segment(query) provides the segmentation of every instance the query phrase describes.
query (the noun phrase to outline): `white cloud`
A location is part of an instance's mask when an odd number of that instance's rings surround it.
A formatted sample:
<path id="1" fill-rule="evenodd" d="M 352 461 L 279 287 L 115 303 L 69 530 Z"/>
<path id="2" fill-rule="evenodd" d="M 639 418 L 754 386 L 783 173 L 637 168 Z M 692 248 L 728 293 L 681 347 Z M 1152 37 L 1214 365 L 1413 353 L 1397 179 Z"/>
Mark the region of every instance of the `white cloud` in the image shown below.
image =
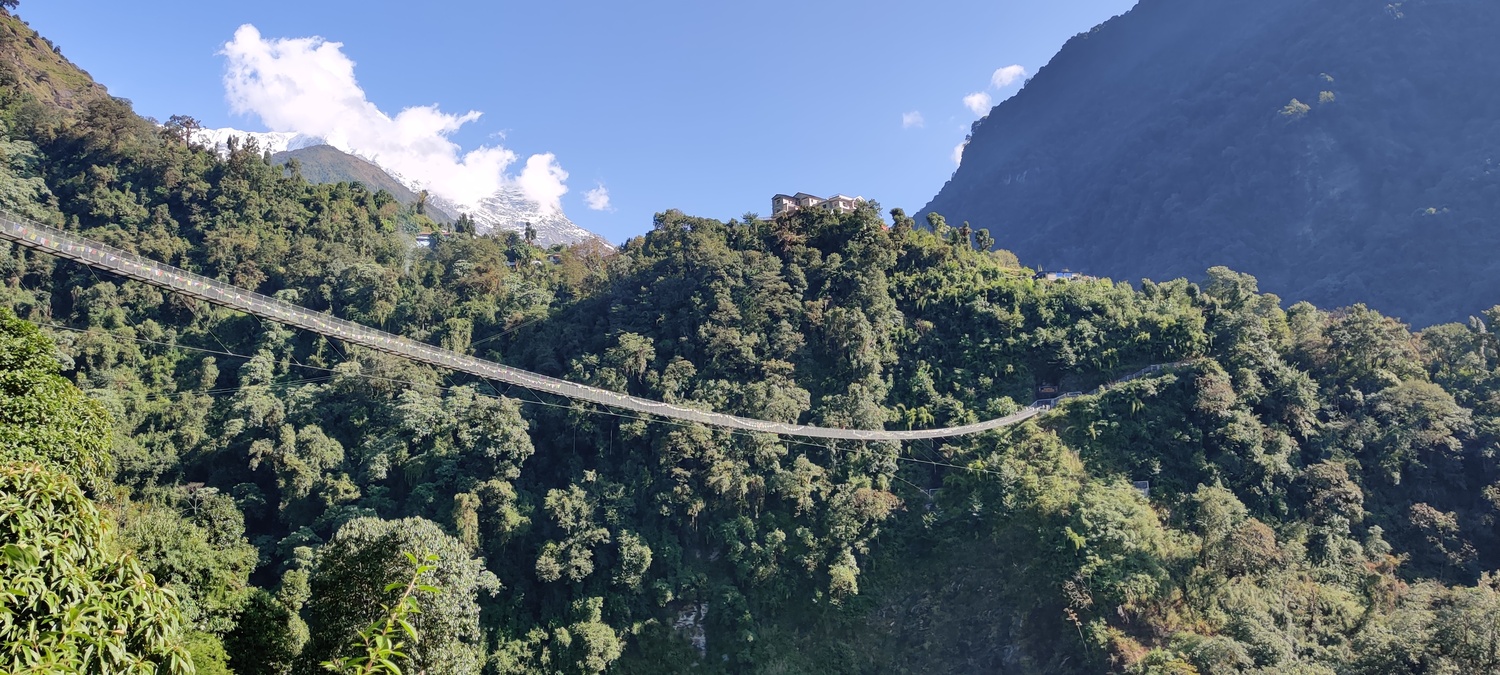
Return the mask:
<path id="1" fill-rule="evenodd" d="M 528 198 L 539 203 L 546 214 L 560 210 L 560 197 L 568 191 L 565 184 L 568 174 L 556 162 L 552 153 L 529 156 L 517 182 Z"/>
<path id="2" fill-rule="evenodd" d="M 1010 65 L 1002 68 L 998 69 L 992 74 L 991 81 L 992 86 L 997 89 L 1003 89 L 1025 78 L 1028 74 L 1025 68 L 1020 65 Z"/>
<path id="3" fill-rule="evenodd" d="M 988 113 L 992 106 L 992 98 L 987 92 L 976 92 L 968 95 L 963 98 L 964 105 L 976 115 L 982 116 Z"/>
<path id="4" fill-rule="evenodd" d="M 602 183 L 598 183 L 596 187 L 586 192 L 584 196 L 589 209 L 599 211 L 611 211 L 610 198 L 607 188 Z"/>
<path id="5" fill-rule="evenodd" d="M 925 121 L 920 111 L 907 112 L 902 114 L 902 128 L 907 129 L 915 127 L 920 128 L 925 127 Z"/>
<path id="6" fill-rule="evenodd" d="M 954 147 L 951 157 L 956 167 L 961 164 L 961 160 L 967 145 L 968 141 L 966 140 Z"/>
<path id="7" fill-rule="evenodd" d="M 241 26 L 221 52 L 228 60 L 224 81 L 227 99 L 235 113 L 256 115 L 272 131 L 297 133 L 319 138 L 336 147 L 371 160 L 462 206 L 472 206 L 513 180 L 529 198 L 541 203 L 544 209 L 557 209 L 567 176 L 550 153 L 529 157 L 519 178 L 510 178 L 505 170 L 518 159 L 516 153 L 497 145 L 486 145 L 467 152 L 448 138 L 462 126 L 479 119 L 481 113 L 473 110 L 460 115 L 442 112 L 436 105 L 409 107 L 392 117 L 369 102 L 354 76 L 354 62 L 341 51 L 343 44 L 318 38 L 265 39 L 253 25 Z"/>

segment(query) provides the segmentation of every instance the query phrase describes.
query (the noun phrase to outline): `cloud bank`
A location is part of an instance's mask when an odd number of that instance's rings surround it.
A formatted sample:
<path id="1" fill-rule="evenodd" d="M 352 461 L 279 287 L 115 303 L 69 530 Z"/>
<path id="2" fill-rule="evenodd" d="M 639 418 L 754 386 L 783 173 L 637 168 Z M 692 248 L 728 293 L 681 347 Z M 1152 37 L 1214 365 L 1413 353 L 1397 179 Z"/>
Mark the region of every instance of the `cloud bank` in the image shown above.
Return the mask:
<path id="1" fill-rule="evenodd" d="M 271 131 L 292 132 L 324 139 L 329 144 L 375 162 L 417 183 L 439 196 L 469 207 L 512 182 L 546 211 L 558 211 L 568 176 L 551 153 L 529 156 L 519 176 L 510 177 L 505 171 L 518 159 L 516 153 L 499 146 L 483 146 L 467 152 L 448 138 L 464 125 L 480 118 L 481 112 L 470 111 L 460 115 L 442 112 L 436 105 L 409 107 L 391 117 L 370 102 L 354 76 L 354 62 L 342 52 L 342 43 L 316 38 L 267 39 L 251 24 L 242 25 L 220 52 L 228 59 L 224 81 L 228 102 L 235 113 L 256 115 Z"/>
<path id="2" fill-rule="evenodd" d="M 915 127 L 920 128 L 925 127 L 925 121 L 920 111 L 907 112 L 902 114 L 902 128 L 907 129 Z"/>

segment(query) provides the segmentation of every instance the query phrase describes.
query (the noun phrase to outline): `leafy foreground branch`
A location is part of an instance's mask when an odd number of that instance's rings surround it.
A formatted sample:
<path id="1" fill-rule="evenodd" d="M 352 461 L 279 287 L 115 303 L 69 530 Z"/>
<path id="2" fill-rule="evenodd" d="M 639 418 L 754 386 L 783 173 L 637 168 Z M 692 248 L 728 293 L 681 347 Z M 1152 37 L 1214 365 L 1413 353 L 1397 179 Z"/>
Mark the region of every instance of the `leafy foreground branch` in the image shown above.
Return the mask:
<path id="1" fill-rule="evenodd" d="M 355 650 L 363 650 L 363 655 L 343 657 L 322 662 L 322 667 L 329 671 L 346 675 L 373 675 L 381 673 L 401 675 L 402 671 L 397 661 L 407 661 L 408 657 L 402 650 L 406 643 L 400 638 L 403 633 L 415 644 L 421 638 L 407 618 L 421 612 L 416 596 L 417 592 L 435 595 L 442 593 L 437 587 L 417 583 L 421 577 L 434 569 L 438 556 L 434 554 L 425 555 L 421 564 L 415 555 L 409 552 L 403 553 L 416 568 L 411 578 L 404 586 L 400 582 L 388 584 L 384 589 L 387 593 L 403 588 L 400 598 L 385 609 L 383 619 L 376 620 L 360 632 L 356 640 L 350 644 Z"/>

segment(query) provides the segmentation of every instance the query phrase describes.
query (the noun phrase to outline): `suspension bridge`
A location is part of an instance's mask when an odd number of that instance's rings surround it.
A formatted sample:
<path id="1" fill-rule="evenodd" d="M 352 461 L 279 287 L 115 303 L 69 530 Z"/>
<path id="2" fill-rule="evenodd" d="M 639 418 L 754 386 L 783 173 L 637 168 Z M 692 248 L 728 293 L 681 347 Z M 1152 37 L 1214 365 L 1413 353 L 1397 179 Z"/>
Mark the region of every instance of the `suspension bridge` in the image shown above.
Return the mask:
<path id="1" fill-rule="evenodd" d="M 0 237 L 25 247 L 245 313 L 407 359 L 576 400 L 659 417 L 737 430 L 807 438 L 868 441 L 901 441 L 964 436 L 1013 425 L 1046 412 L 1063 399 L 1082 394 L 1074 391 L 1055 398 L 1038 400 L 1016 412 L 1000 418 L 954 427 L 920 430 L 875 430 L 832 428 L 753 419 L 642 398 L 534 373 L 448 350 L 317 312 L 233 285 L 214 280 L 26 219 L 0 213 Z M 1121 382 L 1179 364 L 1154 365 L 1114 382 Z"/>

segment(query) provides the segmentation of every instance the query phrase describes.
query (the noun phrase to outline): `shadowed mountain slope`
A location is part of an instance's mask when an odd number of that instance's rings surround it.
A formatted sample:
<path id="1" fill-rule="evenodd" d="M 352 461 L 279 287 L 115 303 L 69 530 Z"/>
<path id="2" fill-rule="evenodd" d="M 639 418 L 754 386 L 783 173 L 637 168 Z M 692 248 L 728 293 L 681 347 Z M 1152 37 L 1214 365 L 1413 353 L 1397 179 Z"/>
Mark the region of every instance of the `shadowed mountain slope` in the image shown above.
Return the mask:
<path id="1" fill-rule="evenodd" d="M 1500 242 L 1500 45 L 1491 38 L 1500 28 L 1500 5 L 1472 0 L 1412 1 L 1402 3 L 1283 0 L 1145 0 L 1135 9 L 1075 38 L 1019 93 L 976 124 L 960 168 L 925 209 L 993 231 L 999 245 L 1035 264 L 1081 270 L 1125 280 L 1199 277 L 1208 266 L 1223 264 L 1252 273 L 1287 301 L 1309 300 L 1324 307 L 1363 302 L 1419 325 L 1462 319 L 1491 305 L 1500 274 L 1493 254 Z"/>

